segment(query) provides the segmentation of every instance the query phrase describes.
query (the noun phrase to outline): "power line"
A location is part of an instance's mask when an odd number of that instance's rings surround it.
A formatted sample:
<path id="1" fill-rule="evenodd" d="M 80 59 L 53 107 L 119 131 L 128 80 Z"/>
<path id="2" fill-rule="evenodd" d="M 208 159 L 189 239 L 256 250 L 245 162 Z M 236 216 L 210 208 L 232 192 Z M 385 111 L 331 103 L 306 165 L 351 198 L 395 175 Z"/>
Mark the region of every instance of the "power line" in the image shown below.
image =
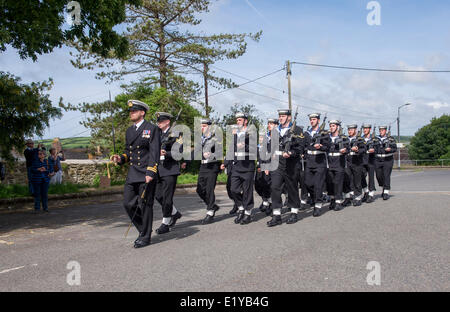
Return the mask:
<path id="1" fill-rule="evenodd" d="M 301 99 L 306 100 L 320 104 L 330 107 L 335 107 L 331 104 L 328 104 L 317 100 L 305 97 L 292 94 L 293 97 L 296 97 Z M 353 112 L 359 114 L 364 117 L 367 118 L 372 118 L 377 119 L 379 118 L 372 115 L 358 111 L 345 108 L 346 113 L 347 112 Z M 250 81 L 251 79 L 245 77 L 222 69 L 217 67 L 218 66 L 210 66 L 229 74 L 237 77 L 243 79 Z M 274 90 L 282 92 L 284 94 L 286 93 L 285 90 L 280 89 L 275 87 L 263 84 L 259 82 L 254 82 L 257 84 Z M 316 109 L 316 108 L 303 105 L 303 107 L 312 109 Z"/>
<path id="2" fill-rule="evenodd" d="M 262 97 L 263 97 L 279 102 L 286 104 L 288 104 L 288 102 L 280 99 L 275 98 L 265 95 L 238 87 L 236 89 L 255 95 Z M 346 115 L 347 115 L 360 118 L 367 118 L 372 119 L 385 120 L 386 118 L 367 116 L 363 116 L 354 114 L 350 114 L 346 113 Z M 323 110 L 319 110 L 326 113 L 342 114 L 342 111 L 338 112 L 339 111 Z M 301 107 L 318 110 L 317 109 L 317 108 L 304 105 L 297 105 Z"/>
<path id="3" fill-rule="evenodd" d="M 247 84 L 255 82 L 258 80 L 265 78 L 279 72 L 284 70 L 285 69 L 284 67 L 275 71 L 264 75 L 254 79 L 248 81 L 236 87 L 229 88 L 212 94 L 208 96 L 208 98 L 234 89 Z M 201 99 L 201 97 L 194 100 L 196 102 L 198 102 L 199 99 Z"/>
<path id="4" fill-rule="evenodd" d="M 365 71 L 369 71 L 388 72 L 392 72 L 413 73 L 450 73 L 450 70 L 410 70 L 392 69 L 370 68 L 357 67 L 341 66 L 333 65 L 317 64 L 302 62 L 290 62 L 293 64 L 297 64 L 309 66 L 322 67 L 338 69 L 358 70 Z"/>

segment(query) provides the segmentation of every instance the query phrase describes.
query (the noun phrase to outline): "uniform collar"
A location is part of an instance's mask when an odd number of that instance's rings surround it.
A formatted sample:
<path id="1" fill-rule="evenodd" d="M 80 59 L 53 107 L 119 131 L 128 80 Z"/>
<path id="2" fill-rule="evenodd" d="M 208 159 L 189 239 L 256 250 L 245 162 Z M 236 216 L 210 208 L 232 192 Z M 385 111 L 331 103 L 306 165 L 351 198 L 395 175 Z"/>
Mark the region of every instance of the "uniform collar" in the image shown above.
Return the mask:
<path id="1" fill-rule="evenodd" d="M 139 122 L 135 124 L 136 129 L 137 129 L 144 123 L 145 119 L 144 119 Z"/>

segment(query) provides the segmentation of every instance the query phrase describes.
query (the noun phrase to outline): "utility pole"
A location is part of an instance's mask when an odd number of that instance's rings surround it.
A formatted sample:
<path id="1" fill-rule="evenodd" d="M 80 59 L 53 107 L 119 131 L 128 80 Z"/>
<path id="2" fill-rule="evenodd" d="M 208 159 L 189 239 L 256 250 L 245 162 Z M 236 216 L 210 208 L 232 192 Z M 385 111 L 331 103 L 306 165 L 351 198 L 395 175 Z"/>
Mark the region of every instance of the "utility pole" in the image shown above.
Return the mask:
<path id="1" fill-rule="evenodd" d="M 291 65 L 289 60 L 287 61 L 286 62 L 286 70 L 288 82 L 288 97 L 289 109 L 292 113 L 292 109 L 291 92 Z"/>
<path id="2" fill-rule="evenodd" d="M 112 109 L 111 94 L 109 90 L 109 100 L 111 115 L 112 128 L 113 144 L 113 151 L 114 155 L 116 151 L 115 140 L 115 133 L 113 117 L 113 111 Z"/>
<path id="3" fill-rule="evenodd" d="M 204 78 L 205 100 L 205 111 L 206 117 L 210 118 L 209 117 L 209 111 L 208 94 L 208 66 L 206 61 L 203 63 L 204 67 L 203 74 Z"/>
<path id="4" fill-rule="evenodd" d="M 400 143 L 400 108 L 401 108 L 405 106 L 411 105 L 410 103 L 406 103 L 398 107 L 397 125 L 398 137 L 398 143 Z M 400 146 L 398 149 L 398 167 L 400 170 L 401 163 L 400 156 Z"/>

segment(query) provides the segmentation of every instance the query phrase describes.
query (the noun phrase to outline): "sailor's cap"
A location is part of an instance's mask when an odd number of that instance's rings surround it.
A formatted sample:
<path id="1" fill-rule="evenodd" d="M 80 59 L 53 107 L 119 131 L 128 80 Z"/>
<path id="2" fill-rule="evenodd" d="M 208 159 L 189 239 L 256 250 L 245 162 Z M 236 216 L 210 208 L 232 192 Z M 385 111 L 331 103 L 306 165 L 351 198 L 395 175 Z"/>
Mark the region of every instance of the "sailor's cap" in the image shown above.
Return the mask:
<path id="1" fill-rule="evenodd" d="M 359 127 L 356 125 L 358 124 L 350 124 L 346 126 L 348 127 L 346 128 L 351 129 Z"/>
<path id="2" fill-rule="evenodd" d="M 272 123 L 277 124 L 279 123 L 278 119 L 274 118 L 269 118 L 267 121 L 268 123 Z"/>
<path id="3" fill-rule="evenodd" d="M 378 129 L 386 129 L 389 127 L 386 125 L 382 125 L 378 127 L 380 128 Z"/>
<path id="4" fill-rule="evenodd" d="M 289 109 L 279 109 L 278 111 L 278 115 L 291 115 L 291 110 Z"/>
<path id="5" fill-rule="evenodd" d="M 201 124 L 205 124 L 210 125 L 212 124 L 211 120 L 208 118 L 202 118 L 201 120 Z"/>
<path id="6" fill-rule="evenodd" d="M 235 114 L 235 118 L 243 118 L 248 119 L 248 115 L 247 114 L 242 112 L 239 112 Z"/>
<path id="7" fill-rule="evenodd" d="M 173 115 L 169 114 L 171 113 L 163 112 L 156 112 L 155 115 L 157 119 L 157 122 L 167 120 L 169 120 L 173 118 Z"/>
<path id="8" fill-rule="evenodd" d="M 372 125 L 367 123 L 364 123 L 362 126 L 362 128 L 372 128 Z"/>
<path id="9" fill-rule="evenodd" d="M 320 119 L 320 113 L 312 113 L 307 116 L 311 119 L 312 118 L 316 118 Z"/>
<path id="10" fill-rule="evenodd" d="M 329 124 L 332 124 L 341 125 L 341 121 L 337 120 L 331 120 L 330 119 Z"/>
<path id="11" fill-rule="evenodd" d="M 130 111 L 137 111 L 139 110 L 147 112 L 149 110 L 149 106 L 143 102 L 142 102 L 138 100 L 129 100 L 128 102 L 128 106 Z"/>

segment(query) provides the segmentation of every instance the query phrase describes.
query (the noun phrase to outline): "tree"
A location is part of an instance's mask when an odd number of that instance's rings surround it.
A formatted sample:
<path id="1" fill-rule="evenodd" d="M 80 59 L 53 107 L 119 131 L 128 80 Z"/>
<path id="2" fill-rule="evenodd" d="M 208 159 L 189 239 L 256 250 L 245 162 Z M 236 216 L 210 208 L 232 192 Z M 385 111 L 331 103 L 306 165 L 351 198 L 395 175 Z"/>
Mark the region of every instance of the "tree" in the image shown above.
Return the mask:
<path id="1" fill-rule="evenodd" d="M 258 117 L 259 113 L 253 104 L 238 104 L 230 107 L 230 112 L 221 118 L 216 118 L 215 120 L 219 125 L 225 129 L 227 125 L 231 125 L 236 124 L 236 116 L 235 118 L 236 113 L 241 112 L 246 113 L 248 117 L 248 125 L 253 124 L 258 129 L 263 125 L 263 121 Z"/>
<path id="2" fill-rule="evenodd" d="M 128 52 L 128 39 L 118 34 L 113 28 L 125 20 L 126 4 L 139 6 L 140 0 L 104 0 L 100 1 L 84 0 L 76 0 L 80 5 L 80 21 L 79 25 L 74 24 L 70 27 L 66 27 L 64 14 L 67 10 L 68 0 L 20 0 L 0 0 L 0 51 L 5 51 L 8 44 L 19 51 L 20 58 L 31 58 L 35 61 L 40 54 L 52 52 L 54 48 L 60 47 L 67 41 L 73 41 L 90 48 L 94 52 L 104 56 L 113 51 L 116 56 L 124 57 Z"/>
<path id="3" fill-rule="evenodd" d="M 34 82 L 29 85 L 21 84 L 19 78 L 7 73 L 0 72 L 0 154 L 2 158 L 9 161 L 13 161 L 12 149 L 19 151 L 23 149 L 25 136 L 42 136 L 45 128 L 49 126 L 50 119 L 61 118 L 61 108 L 53 107 L 48 94 L 43 94 L 52 88 L 52 80 L 36 83 Z"/>
<path id="4" fill-rule="evenodd" d="M 430 124 L 423 127 L 417 131 L 412 139 L 408 148 L 408 152 L 411 159 L 423 160 L 444 159 L 450 159 L 450 115 L 443 114 L 441 117 L 432 119 Z"/>
<path id="5" fill-rule="evenodd" d="M 139 100 L 145 102 L 150 108 L 144 119 L 156 122 L 155 113 L 159 111 L 166 111 L 177 117 L 178 112 L 182 109 L 178 123 L 186 125 L 193 129 L 194 121 L 194 117 L 201 116 L 200 112 L 195 109 L 178 96 L 169 94 L 164 88 L 154 89 L 144 82 L 137 82 L 122 86 L 124 92 L 116 96 L 113 102 L 108 101 L 93 103 L 82 103 L 75 105 L 69 104 L 61 106 L 68 110 L 80 111 L 84 113 L 89 113 L 90 117 L 79 123 L 91 130 L 91 144 L 95 146 L 100 144 L 108 149 L 112 155 L 113 151 L 112 130 L 112 125 L 114 125 L 116 142 L 116 152 L 121 151 L 125 145 L 125 133 L 130 124 L 127 101 L 131 99 Z"/>
<path id="6" fill-rule="evenodd" d="M 99 55 L 92 50 L 80 45 L 75 45 L 79 52 L 75 61 L 71 62 L 77 67 L 93 69 L 98 66 L 107 70 L 99 72 L 97 78 L 121 79 L 124 75 L 135 74 L 142 74 L 154 83 L 173 92 L 177 92 L 187 98 L 192 99 L 195 95 L 199 94 L 200 86 L 192 81 L 187 79 L 186 76 L 192 74 L 204 75 L 204 67 L 222 59 L 235 59 L 244 54 L 247 47 L 246 39 L 258 41 L 261 35 L 261 31 L 255 34 L 220 34 L 208 35 L 191 33 L 188 29 L 200 24 L 201 20 L 195 17 L 197 13 L 208 12 L 209 0 L 143 0 L 142 6 L 129 6 L 128 15 L 126 21 L 129 26 L 124 35 L 130 42 L 130 53 L 127 57 L 123 58 L 113 52 L 107 56 Z M 217 86 L 228 87 L 233 86 L 232 81 L 216 76 L 212 70 L 207 70 L 207 77 L 209 82 Z"/>

